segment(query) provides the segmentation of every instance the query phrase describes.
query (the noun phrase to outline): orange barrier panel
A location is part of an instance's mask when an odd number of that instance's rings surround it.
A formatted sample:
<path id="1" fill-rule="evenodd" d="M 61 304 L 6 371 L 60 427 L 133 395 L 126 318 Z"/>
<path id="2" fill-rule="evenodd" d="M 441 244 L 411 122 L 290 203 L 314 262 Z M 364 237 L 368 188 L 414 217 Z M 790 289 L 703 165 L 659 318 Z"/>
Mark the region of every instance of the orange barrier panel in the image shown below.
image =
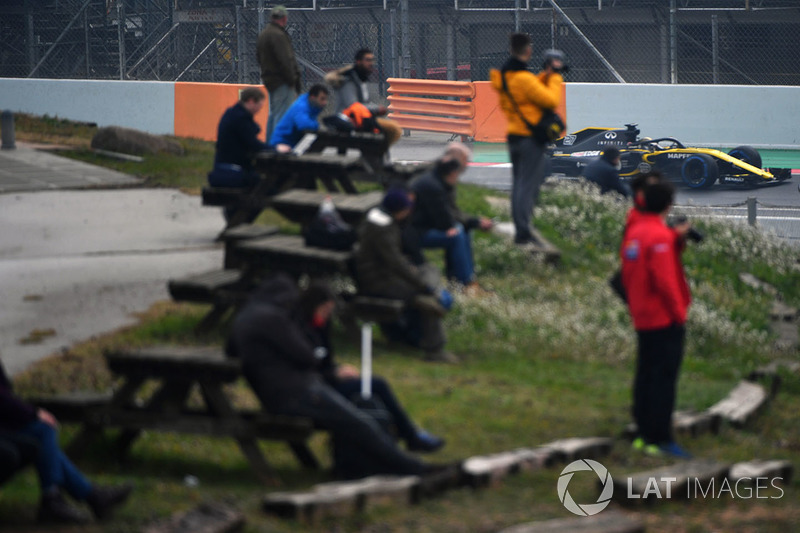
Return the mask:
<path id="1" fill-rule="evenodd" d="M 217 127 L 220 119 L 225 110 L 237 102 L 241 90 L 248 87 L 258 87 L 265 91 L 264 86 L 230 84 L 175 82 L 174 127 L 176 136 L 197 138 L 209 141 L 216 141 Z M 260 139 L 264 140 L 266 123 L 268 114 L 268 98 L 264 108 L 254 118 L 261 128 Z"/>
<path id="2" fill-rule="evenodd" d="M 473 101 L 475 106 L 475 129 L 474 140 L 481 142 L 506 142 L 507 121 L 499 103 L 499 96 L 488 81 L 474 82 L 476 96 Z M 562 88 L 562 95 L 561 102 L 556 111 L 567 125 L 566 102 L 566 89 L 564 84 Z"/>
<path id="3" fill-rule="evenodd" d="M 470 82 L 389 78 L 389 118 L 397 122 L 402 128 L 457 134 L 467 137 L 474 136 L 474 125 L 475 107 L 469 100 L 475 96 L 475 86 Z M 417 98 L 413 96 L 435 96 L 439 98 Z"/>
<path id="4" fill-rule="evenodd" d="M 454 117 L 470 119 L 475 116 L 475 107 L 472 102 L 467 102 L 444 100 L 425 98 L 417 98 L 391 95 L 387 98 L 390 103 L 390 108 L 393 112 L 408 114 L 433 114 L 446 115 Z"/>
<path id="5" fill-rule="evenodd" d="M 403 94 L 415 96 L 436 96 L 466 98 L 473 98 L 475 94 L 474 87 L 471 82 L 465 82 L 434 80 L 408 79 L 401 78 L 390 78 L 386 80 L 390 85 L 388 90 L 389 94 Z"/>

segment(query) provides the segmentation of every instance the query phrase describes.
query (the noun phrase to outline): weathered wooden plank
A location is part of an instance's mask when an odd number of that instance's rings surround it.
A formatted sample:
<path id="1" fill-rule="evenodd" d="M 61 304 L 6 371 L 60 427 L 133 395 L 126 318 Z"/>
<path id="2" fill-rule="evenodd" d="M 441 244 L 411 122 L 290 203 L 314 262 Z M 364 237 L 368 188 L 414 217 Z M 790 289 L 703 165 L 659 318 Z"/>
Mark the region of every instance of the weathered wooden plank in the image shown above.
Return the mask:
<path id="1" fill-rule="evenodd" d="M 791 462 L 784 460 L 754 460 L 752 461 L 735 463 L 730 469 L 728 477 L 731 481 L 751 480 L 755 483 L 756 478 L 780 479 L 782 484 L 787 485 L 790 483 L 793 473 L 793 466 Z"/>
<path id="2" fill-rule="evenodd" d="M 336 491 L 327 491 L 321 492 L 311 491 L 299 493 L 283 492 L 277 492 L 266 495 L 262 503 L 262 508 L 264 512 L 286 518 L 294 519 L 307 524 L 317 523 L 321 518 L 336 517 L 347 517 L 356 513 L 362 508 L 362 499 L 357 490 L 349 488 Z"/>
<path id="3" fill-rule="evenodd" d="M 539 231 L 532 227 L 531 230 L 533 241 L 521 246 L 522 249 L 536 256 L 541 256 L 545 262 L 552 263 L 556 263 L 560 261 L 561 251 L 547 240 Z M 515 230 L 512 223 L 500 223 L 495 225 L 493 231 L 508 238 L 513 238 L 515 234 Z"/>
<path id="4" fill-rule="evenodd" d="M 260 239 L 255 239 L 241 242 L 236 245 L 236 253 L 249 262 L 267 268 L 295 273 L 319 274 L 326 275 L 336 273 L 349 274 L 349 262 L 353 253 L 349 251 L 340 251 L 306 246 L 301 236 L 280 235 Z"/>
<path id="5" fill-rule="evenodd" d="M 550 449 L 541 448 L 537 449 L 520 448 L 515 450 L 494 454 L 471 457 L 464 461 L 462 467 L 466 483 L 476 487 L 495 485 L 506 476 L 523 470 L 528 471 L 551 465 L 555 457 L 555 452 Z"/>
<path id="6" fill-rule="evenodd" d="M 380 204 L 383 194 L 380 190 L 362 194 L 326 193 L 322 192 L 296 189 L 285 192 L 275 197 L 272 204 L 274 209 L 290 220 L 304 224 L 310 222 L 317 213 L 321 204 L 325 199 L 329 195 L 334 205 L 344 221 L 354 225 L 360 222 L 370 209 Z"/>
<path id="7" fill-rule="evenodd" d="M 693 410 L 680 410 L 674 412 L 672 417 L 673 429 L 676 433 L 693 437 L 708 433 L 717 434 L 721 423 L 721 418 L 719 415 L 705 411 L 698 412 Z M 631 440 L 637 435 L 637 427 L 635 423 L 630 423 L 625 429 L 625 436 Z"/>
<path id="8" fill-rule="evenodd" d="M 373 506 L 394 505 L 406 506 L 414 503 L 416 499 L 416 493 L 422 478 L 415 476 L 391 476 L 378 475 L 352 481 L 323 483 L 314 486 L 312 490 L 316 492 L 325 492 L 330 491 L 350 493 L 354 493 L 361 499 L 359 509 L 364 511 Z"/>
<path id="9" fill-rule="evenodd" d="M 25 398 L 29 403 L 50 412 L 59 420 L 65 422 L 79 422 L 85 419 L 88 411 L 109 405 L 113 395 L 111 391 L 102 392 L 86 391 L 74 392 L 49 396 L 33 397 Z"/>
<path id="10" fill-rule="evenodd" d="M 587 438 L 570 438 L 558 440 L 540 446 L 540 449 L 550 450 L 556 459 L 565 462 L 573 461 L 577 459 L 593 459 L 600 458 L 608 454 L 613 446 L 613 439 L 602 437 L 591 437 Z"/>
<path id="11" fill-rule="evenodd" d="M 708 494 L 709 488 L 716 494 L 727 477 L 730 469 L 730 464 L 711 460 L 698 459 L 678 463 L 655 469 L 631 474 L 626 476 L 615 474 L 613 479 L 614 485 L 613 498 L 627 504 L 633 504 L 641 501 L 696 498 L 703 493 Z"/>
<path id="12" fill-rule="evenodd" d="M 709 413 L 718 415 L 732 424 L 738 426 L 745 425 L 766 403 L 768 399 L 767 393 L 763 386 L 758 384 L 746 381 L 741 381 L 726 397 L 708 409 Z"/>
<path id="13" fill-rule="evenodd" d="M 207 379 L 223 382 L 235 381 L 241 375 L 241 365 L 240 361 L 226 357 L 219 348 L 174 346 L 166 345 L 131 349 L 112 349 L 104 353 L 109 369 L 116 373 L 128 376 L 163 377 L 175 376 L 185 379 L 195 379 L 199 381 Z"/>
<path id="14" fill-rule="evenodd" d="M 175 301 L 186 301 L 204 303 L 218 303 L 227 298 L 235 298 L 234 294 L 245 289 L 243 276 L 241 271 L 236 269 L 221 269 L 169 281 L 168 288 L 170 294 Z"/>
<path id="15" fill-rule="evenodd" d="M 405 303 L 400 300 L 395 300 L 384 298 L 365 296 L 356 296 L 348 304 L 349 310 L 353 316 L 359 319 L 370 322 L 390 322 L 395 321 L 402 317 L 405 307 Z"/>
<path id="16" fill-rule="evenodd" d="M 777 378 L 779 373 L 782 369 L 789 373 L 796 374 L 800 373 L 800 362 L 787 360 L 777 360 L 772 362 L 753 371 L 748 376 L 748 380 L 754 381 L 763 378 Z"/>
<path id="17" fill-rule="evenodd" d="M 594 516 L 558 519 L 522 524 L 503 529 L 500 533 L 642 533 L 646 530 L 643 521 L 637 517 L 626 515 L 618 511 L 606 510 Z"/>
<path id="18" fill-rule="evenodd" d="M 230 533 L 240 530 L 245 522 L 244 514 L 230 506 L 215 502 L 206 502 L 187 512 L 178 513 L 168 520 L 158 522 L 143 529 L 143 533 Z"/>

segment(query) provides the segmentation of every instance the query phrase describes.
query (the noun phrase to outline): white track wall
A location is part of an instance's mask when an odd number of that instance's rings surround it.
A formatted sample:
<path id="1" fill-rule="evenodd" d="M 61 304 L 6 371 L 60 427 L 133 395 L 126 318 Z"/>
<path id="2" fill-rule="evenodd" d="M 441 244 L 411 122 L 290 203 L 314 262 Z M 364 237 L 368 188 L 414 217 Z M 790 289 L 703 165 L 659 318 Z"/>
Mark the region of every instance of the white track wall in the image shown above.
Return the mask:
<path id="1" fill-rule="evenodd" d="M 638 123 L 643 136 L 656 137 L 671 136 L 687 144 L 730 147 L 743 144 L 759 147 L 800 148 L 800 87 L 778 86 L 740 86 L 568 83 L 566 88 L 568 129 L 573 131 L 589 126 L 620 127 L 629 122 Z M 173 134 L 175 130 L 174 117 L 174 82 L 23 79 L 0 78 L 0 109 L 96 123 L 100 126 L 115 125 L 133 128 L 157 134 Z"/>
<path id="2" fill-rule="evenodd" d="M 566 89 L 568 131 L 574 131 L 591 126 L 620 128 L 626 123 L 638 123 L 643 137 L 674 137 L 685 144 L 731 147 L 744 144 L 759 147 L 800 148 L 800 87 L 788 86 L 738 86 L 568 83 Z"/>
<path id="3" fill-rule="evenodd" d="M 64 80 L 0 78 L 0 109 L 94 123 L 101 127 L 113 125 L 128 127 L 156 134 L 174 134 L 174 83 L 170 82 L 88 80 Z"/>

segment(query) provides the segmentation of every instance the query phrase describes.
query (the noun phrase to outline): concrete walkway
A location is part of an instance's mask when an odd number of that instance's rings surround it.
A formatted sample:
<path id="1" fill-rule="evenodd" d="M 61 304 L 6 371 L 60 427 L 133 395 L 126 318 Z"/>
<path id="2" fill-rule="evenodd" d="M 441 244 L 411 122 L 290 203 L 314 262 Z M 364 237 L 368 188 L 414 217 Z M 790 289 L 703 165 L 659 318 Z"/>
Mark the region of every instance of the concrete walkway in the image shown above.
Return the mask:
<path id="1" fill-rule="evenodd" d="M 168 189 L 54 190 L 81 187 L 113 187 L 139 183 L 136 178 L 56 156 L 24 148 L 13 151 L 0 150 L 0 190 L 9 191 L 24 184 L 26 192 L 0 194 L 0 297 L 0 356 L 9 373 L 19 372 L 35 361 L 75 343 L 135 322 L 134 313 L 144 311 L 156 301 L 170 299 L 165 285 L 168 279 L 222 267 L 222 250 L 213 240 L 225 224 L 218 209 L 202 208 L 199 198 Z M 51 332 L 39 342 L 30 344 L 19 343 L 36 330 Z"/>
<path id="2" fill-rule="evenodd" d="M 17 142 L 17 148 L 12 150 L 0 150 L 0 193 L 10 192 L 70 188 L 107 187 L 139 184 L 140 180 L 132 176 L 111 170 L 58 156 L 44 151 L 35 150 L 29 145 Z"/>

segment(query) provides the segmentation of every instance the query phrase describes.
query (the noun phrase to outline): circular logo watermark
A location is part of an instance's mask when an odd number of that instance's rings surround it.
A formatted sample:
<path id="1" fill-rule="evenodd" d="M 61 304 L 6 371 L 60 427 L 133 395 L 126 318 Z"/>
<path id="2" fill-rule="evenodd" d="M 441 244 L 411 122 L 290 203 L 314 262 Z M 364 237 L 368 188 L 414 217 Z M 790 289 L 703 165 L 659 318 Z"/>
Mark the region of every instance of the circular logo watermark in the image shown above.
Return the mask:
<path id="1" fill-rule="evenodd" d="M 591 516 L 600 512 L 606 508 L 610 502 L 613 492 L 613 481 L 611 476 L 606 467 L 596 461 L 587 459 L 573 461 L 563 469 L 558 479 L 557 488 L 558 495 L 560 500 L 567 510 L 579 516 Z M 593 471 L 598 477 L 602 485 L 602 491 L 596 503 L 584 504 L 579 504 L 574 501 L 567 489 L 574 473 L 580 471 Z"/>

